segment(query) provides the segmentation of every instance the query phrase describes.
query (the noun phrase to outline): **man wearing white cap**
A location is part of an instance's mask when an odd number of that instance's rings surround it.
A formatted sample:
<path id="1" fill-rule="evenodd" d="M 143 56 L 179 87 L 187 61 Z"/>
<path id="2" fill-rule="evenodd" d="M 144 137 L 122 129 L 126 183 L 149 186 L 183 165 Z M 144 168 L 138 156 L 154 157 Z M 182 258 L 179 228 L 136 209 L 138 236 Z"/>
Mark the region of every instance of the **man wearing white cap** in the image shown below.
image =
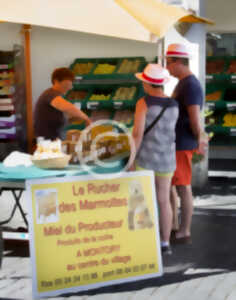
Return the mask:
<path id="1" fill-rule="evenodd" d="M 132 133 L 135 144 L 135 150 L 133 161 L 136 155 L 136 165 L 137 169 L 146 169 L 155 171 L 155 178 L 157 198 L 160 210 L 161 249 L 163 254 L 171 254 L 171 249 L 169 243 L 170 235 L 172 224 L 172 212 L 170 204 L 170 193 L 171 179 L 176 168 L 175 147 L 175 128 L 178 115 L 178 105 L 176 101 L 168 97 L 164 94 L 163 87 L 169 79 L 168 71 L 157 64 L 149 64 L 142 73 L 136 74 L 136 77 L 143 82 L 143 87 L 146 95 L 137 102 L 135 113 L 133 133 Z"/>
<path id="2" fill-rule="evenodd" d="M 189 68 L 190 52 L 185 45 L 179 44 L 170 44 L 167 50 L 166 57 L 166 65 L 171 75 L 180 80 L 174 91 L 173 97 L 179 104 L 179 117 L 176 126 L 176 160 L 177 166 L 172 181 L 172 185 L 176 186 L 181 202 L 181 221 L 179 230 L 175 235 L 172 242 L 179 243 L 187 243 L 191 241 L 191 226 L 193 209 L 191 184 L 192 174 L 192 158 L 193 152 L 197 150 L 203 154 L 207 143 L 205 139 L 203 140 L 200 118 L 200 113 L 203 103 L 203 92 L 199 81 L 193 74 Z"/>

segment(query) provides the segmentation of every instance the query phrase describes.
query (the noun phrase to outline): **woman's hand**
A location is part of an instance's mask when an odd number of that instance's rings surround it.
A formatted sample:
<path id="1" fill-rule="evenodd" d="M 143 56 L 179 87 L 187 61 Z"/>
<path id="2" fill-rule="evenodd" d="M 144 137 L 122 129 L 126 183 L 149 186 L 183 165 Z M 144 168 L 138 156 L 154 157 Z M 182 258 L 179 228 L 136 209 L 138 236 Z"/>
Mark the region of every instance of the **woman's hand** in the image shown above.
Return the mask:
<path id="1" fill-rule="evenodd" d="M 92 120 L 88 119 L 85 121 L 86 127 L 87 127 L 92 124 Z"/>
<path id="2" fill-rule="evenodd" d="M 132 163 L 128 170 L 129 171 L 135 171 L 136 170 L 135 163 Z"/>

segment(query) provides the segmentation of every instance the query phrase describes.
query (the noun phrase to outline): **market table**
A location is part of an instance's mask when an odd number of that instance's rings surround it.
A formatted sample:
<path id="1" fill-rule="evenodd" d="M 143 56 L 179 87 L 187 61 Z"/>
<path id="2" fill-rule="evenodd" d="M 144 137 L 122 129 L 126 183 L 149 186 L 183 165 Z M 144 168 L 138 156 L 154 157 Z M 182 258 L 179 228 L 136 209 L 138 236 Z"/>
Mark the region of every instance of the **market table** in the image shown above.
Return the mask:
<path id="1" fill-rule="evenodd" d="M 89 173 L 79 165 L 70 165 L 66 168 L 61 170 L 41 169 L 33 165 L 29 167 L 22 166 L 14 167 L 6 167 L 0 162 L 0 197 L 4 191 L 10 191 L 14 198 L 15 203 L 12 209 L 10 216 L 6 219 L 0 222 L 0 226 L 4 225 L 10 222 L 14 216 L 17 208 L 18 208 L 25 224 L 28 229 L 28 222 L 26 218 L 26 215 L 21 205 L 21 200 L 22 194 L 25 189 L 25 181 L 28 179 L 38 179 L 56 177 L 70 176 L 85 175 Z M 102 174 L 119 172 L 124 164 L 124 160 L 118 160 L 114 165 L 110 168 L 104 168 L 91 166 L 91 170 L 98 173 Z"/>

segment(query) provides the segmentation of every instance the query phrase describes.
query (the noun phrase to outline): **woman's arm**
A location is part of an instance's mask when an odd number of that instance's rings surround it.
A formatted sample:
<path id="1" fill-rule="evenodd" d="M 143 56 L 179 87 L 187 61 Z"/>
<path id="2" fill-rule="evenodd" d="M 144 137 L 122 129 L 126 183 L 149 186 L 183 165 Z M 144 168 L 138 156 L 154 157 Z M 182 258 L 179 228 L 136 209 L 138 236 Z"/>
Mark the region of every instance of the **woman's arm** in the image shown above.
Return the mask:
<path id="1" fill-rule="evenodd" d="M 137 102 L 136 107 L 134 119 L 134 127 L 132 132 L 132 136 L 134 141 L 135 147 L 134 151 L 131 154 L 131 161 L 133 165 L 137 153 L 140 147 L 143 137 L 146 119 L 147 107 L 145 102 L 143 98 L 142 98 Z"/>
<path id="2" fill-rule="evenodd" d="M 57 96 L 52 100 L 51 105 L 52 106 L 57 109 L 63 112 L 68 114 L 69 117 L 81 119 L 85 121 L 86 123 L 86 125 L 90 125 L 92 123 L 88 116 L 80 110 L 74 105 L 60 96 Z"/>

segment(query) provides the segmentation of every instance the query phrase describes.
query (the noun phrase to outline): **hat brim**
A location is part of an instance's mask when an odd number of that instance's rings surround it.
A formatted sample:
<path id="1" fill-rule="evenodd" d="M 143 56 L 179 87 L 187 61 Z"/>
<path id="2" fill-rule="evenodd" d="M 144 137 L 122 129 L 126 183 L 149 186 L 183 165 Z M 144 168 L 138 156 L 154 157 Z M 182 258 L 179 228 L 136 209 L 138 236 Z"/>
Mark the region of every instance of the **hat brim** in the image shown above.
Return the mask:
<path id="1" fill-rule="evenodd" d="M 143 73 L 136 73 L 135 76 L 136 78 L 146 83 L 153 85 L 161 86 L 169 82 L 170 80 L 170 78 L 169 77 L 165 77 L 163 83 L 155 83 L 147 80 L 143 78 Z"/>
<path id="2" fill-rule="evenodd" d="M 164 58 L 167 58 L 169 57 L 172 58 L 170 57 L 179 58 L 192 59 L 192 55 L 187 55 L 189 56 L 185 55 L 178 55 L 174 54 L 176 55 L 170 54 L 172 55 L 165 55 Z"/>

